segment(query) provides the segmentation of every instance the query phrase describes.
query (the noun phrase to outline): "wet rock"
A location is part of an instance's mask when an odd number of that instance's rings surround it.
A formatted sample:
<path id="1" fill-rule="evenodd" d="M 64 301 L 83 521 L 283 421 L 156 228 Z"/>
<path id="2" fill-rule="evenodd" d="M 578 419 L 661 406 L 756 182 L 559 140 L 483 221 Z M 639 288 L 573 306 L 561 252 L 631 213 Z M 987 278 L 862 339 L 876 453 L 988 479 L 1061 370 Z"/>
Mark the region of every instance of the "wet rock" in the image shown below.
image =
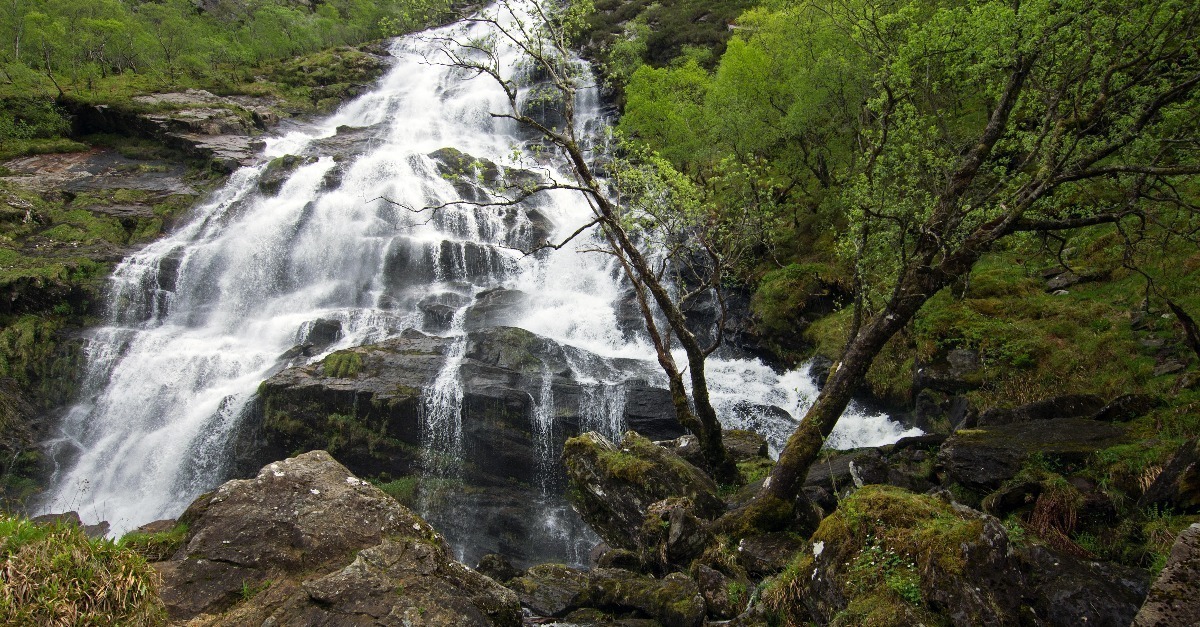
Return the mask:
<path id="1" fill-rule="evenodd" d="M 1043 625 L 1080 625 L 1112 627 L 1124 627 L 1132 621 L 1146 595 L 1149 584 L 1145 571 L 1109 563 L 1089 561 L 1055 553 L 1044 547 L 1034 545 L 1023 549 L 1018 553 L 1027 582 L 1026 594 L 1032 599 L 1029 605 Z"/>
<path id="2" fill-rule="evenodd" d="M 669 451 L 632 432 L 627 433 L 619 447 L 597 433 L 590 432 L 567 441 L 562 455 L 572 489 L 569 494 L 577 511 L 610 546 L 633 550 L 642 550 L 641 528 L 652 504 L 670 497 L 687 496 L 695 506 L 695 514 L 708 520 L 723 512 L 724 506 L 717 494 L 717 487 L 707 475 Z"/>
<path id="3" fill-rule="evenodd" d="M 1200 597 L 1196 593 L 1196 586 L 1200 578 L 1200 524 L 1193 524 L 1178 535 L 1165 566 L 1151 586 L 1144 603 L 1133 620 L 1132 627 L 1173 627 L 1177 625 L 1200 625 Z"/>
<path id="4" fill-rule="evenodd" d="M 557 511 L 553 522 L 579 542 L 594 543 L 594 537 L 565 504 L 563 477 L 545 451 L 558 451 L 567 438 L 577 434 L 593 391 L 573 380 L 572 362 L 612 376 L 652 367 L 642 362 L 619 363 L 572 349 L 570 362 L 565 349 L 554 342 L 518 328 L 496 327 L 469 333 L 458 373 L 462 387 L 462 473 L 458 482 L 416 482 L 416 492 L 427 498 L 443 499 L 446 504 L 430 513 L 431 520 L 464 551 L 464 558 L 473 560 L 498 551 L 520 566 L 579 553 L 543 540 L 548 511 Z M 396 478 L 420 473 L 420 414 L 425 392 L 442 370 L 452 339 L 427 336 L 411 330 L 385 342 L 335 352 L 318 363 L 303 365 L 278 373 L 262 384 L 253 415 L 235 439 L 235 455 L 242 470 L 291 451 L 324 448 L 353 471 L 369 476 L 389 475 Z M 678 435 L 680 428 L 672 416 L 646 417 L 642 424 Z M 544 434 L 535 433 L 532 419 L 538 410 L 554 416 L 553 426 Z M 612 412 L 620 411 L 619 399 L 636 404 L 640 388 L 633 384 L 613 401 Z M 457 506 L 476 515 L 470 521 L 451 515 Z"/>
<path id="5" fill-rule="evenodd" d="M 1177 513 L 1200 513 L 1200 440 L 1192 439 L 1180 447 L 1170 461 L 1138 501 L 1138 508 L 1156 506 L 1174 509 Z"/>
<path id="6" fill-rule="evenodd" d="M 274 195 L 278 193 L 283 185 L 300 166 L 310 164 L 317 160 L 312 157 L 302 157 L 294 155 L 284 155 L 270 161 L 259 176 L 257 183 L 258 188 L 263 194 Z"/>
<path id="7" fill-rule="evenodd" d="M 983 427 L 1062 418 L 1087 417 L 1093 416 L 1105 406 L 1104 400 L 1097 396 L 1088 394 L 1066 395 L 1045 399 L 1010 409 L 993 408 L 981 414 L 975 426 Z"/>
<path id="8" fill-rule="evenodd" d="M 302 338 L 300 343 L 309 345 L 318 352 L 331 345 L 342 337 L 342 324 L 339 320 L 327 319 L 318 319 L 304 325 L 301 330 Z"/>
<path id="9" fill-rule="evenodd" d="M 520 599 L 521 604 L 540 616 L 551 617 L 560 617 L 580 607 L 580 600 L 589 584 L 588 574 L 582 571 L 558 564 L 544 564 L 531 567 L 523 574 L 508 583 L 509 588 L 515 591 Z"/>
<path id="10" fill-rule="evenodd" d="M 759 578 L 775 574 L 783 570 L 791 561 L 796 553 L 804 548 L 804 542 L 798 539 L 793 534 L 779 532 L 746 537 L 739 541 L 737 548 L 738 563 L 753 577 Z"/>
<path id="11" fill-rule="evenodd" d="M 417 307 L 424 315 L 426 328 L 441 330 L 449 330 L 454 314 L 464 306 L 471 302 L 469 297 L 455 292 L 439 292 L 425 297 L 417 303 Z"/>
<path id="12" fill-rule="evenodd" d="M 1050 460 L 1066 465 L 1081 464 L 1096 451 L 1123 442 L 1125 431 L 1123 426 L 1080 418 L 1055 418 L 1043 420 L 960 430 L 946 440 L 937 456 L 937 464 L 946 481 L 957 483 L 985 494 L 993 491 L 1019 471 L 1022 464 L 1032 455 L 1039 454 Z"/>
<path id="13" fill-rule="evenodd" d="M 492 553 L 483 556 L 480 561 L 475 570 L 491 579 L 500 583 L 504 583 L 514 578 L 521 576 L 524 572 L 514 567 L 503 555 Z"/>
<path id="14" fill-rule="evenodd" d="M 510 325 L 518 321 L 520 316 L 529 300 L 529 296 L 521 291 L 502 288 L 495 288 L 478 294 L 465 315 L 464 322 L 464 328 L 468 331 L 475 331 L 491 327 Z"/>
<path id="15" fill-rule="evenodd" d="M 809 360 L 809 373 L 817 384 L 818 390 L 824 387 L 834 363 L 831 359 L 822 355 L 818 355 Z"/>
<path id="16" fill-rule="evenodd" d="M 678 421 L 669 390 L 650 386 L 639 380 L 626 384 L 626 399 L 624 417 L 627 428 L 640 434 L 651 440 L 669 440 L 684 436 L 687 432 Z"/>
<path id="17" fill-rule="evenodd" d="M 203 613 L 220 615 L 204 619 L 208 625 L 277 624 L 300 625 L 333 625 L 346 615 L 363 615 L 386 624 L 400 624 L 405 616 L 422 616 L 426 625 L 520 625 L 520 616 L 516 595 L 453 560 L 444 539 L 432 527 L 377 488 L 353 476 L 324 451 L 315 451 L 266 466 L 254 479 L 230 481 L 194 502 L 180 519 L 190 524 L 182 558 L 156 564 L 163 578 L 162 597 L 173 620 L 185 620 Z"/>

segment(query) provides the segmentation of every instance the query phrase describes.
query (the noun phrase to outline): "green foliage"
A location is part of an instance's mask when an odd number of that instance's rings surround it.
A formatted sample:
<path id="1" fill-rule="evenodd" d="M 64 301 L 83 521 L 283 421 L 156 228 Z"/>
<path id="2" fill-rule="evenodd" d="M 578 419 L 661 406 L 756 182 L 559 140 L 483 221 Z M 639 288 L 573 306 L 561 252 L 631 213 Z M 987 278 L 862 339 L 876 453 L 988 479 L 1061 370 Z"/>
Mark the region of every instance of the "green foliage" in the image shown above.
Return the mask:
<path id="1" fill-rule="evenodd" d="M 87 538 L 79 527 L 65 524 L 36 525 L 24 519 L 3 515 L 0 519 L 0 554 L 3 558 L 3 583 L 0 587 L 0 621 L 7 625 L 47 625 L 51 624 L 148 626 L 167 624 L 165 608 L 157 596 L 158 576 L 140 555 L 105 539 L 92 540 Z"/>

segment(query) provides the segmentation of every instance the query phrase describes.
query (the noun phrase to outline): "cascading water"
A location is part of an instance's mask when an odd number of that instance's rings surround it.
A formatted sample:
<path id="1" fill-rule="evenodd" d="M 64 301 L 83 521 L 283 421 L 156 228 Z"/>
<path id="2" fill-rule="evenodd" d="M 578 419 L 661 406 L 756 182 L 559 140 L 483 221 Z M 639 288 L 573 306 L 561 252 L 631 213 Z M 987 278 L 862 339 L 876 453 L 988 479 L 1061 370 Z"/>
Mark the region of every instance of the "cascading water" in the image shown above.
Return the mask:
<path id="1" fill-rule="evenodd" d="M 523 169 L 553 169 L 513 153 L 528 139 L 512 122 L 489 115 L 508 106 L 503 92 L 489 80 L 429 62 L 439 44 L 426 37 L 408 37 L 394 43 L 395 65 L 374 91 L 344 106 L 337 114 L 268 140 L 263 165 L 240 169 L 175 232 L 125 260 L 113 274 L 107 326 L 94 330 L 87 346 L 88 370 L 81 400 L 68 413 L 48 450 L 58 466 L 43 511 L 79 510 L 85 518 L 109 520 L 115 534 L 155 519 L 177 515 L 193 498 L 227 478 L 230 437 L 259 383 L 281 367 L 280 355 L 308 339 L 318 320 L 340 322 L 341 335 L 326 351 L 376 342 L 410 328 L 454 337 L 443 369 L 425 394 L 421 425 L 426 474 L 450 479 L 462 462 L 462 388 L 457 369 L 467 342 L 462 317 L 478 295 L 500 286 L 533 295 L 510 323 L 557 342 L 583 390 L 580 412 L 582 426 L 619 437 L 629 375 L 612 364 L 654 357 L 648 343 L 621 330 L 616 312 L 624 289 L 605 256 L 583 252 L 596 244 L 584 238 L 561 250 L 526 257 L 515 249 L 532 245 L 536 236 L 564 236 L 588 221 L 591 212 L 584 199 L 569 191 L 548 192 L 539 202 L 504 208 L 457 205 L 429 213 L 405 209 L 459 201 L 464 191 L 443 171 L 447 159 L 460 154 L 497 164 L 500 178 Z M 709 374 L 716 409 L 729 426 L 764 428 L 776 450 L 794 423 L 774 407 L 798 417 L 816 389 L 805 371 L 778 374 L 755 360 L 712 359 Z M 544 368 L 530 420 L 542 478 L 546 533 L 559 539 L 563 560 L 580 562 L 586 555 L 579 522 L 551 492 L 556 464 L 553 374 Z M 832 439 L 843 445 L 875 445 L 906 435 L 885 417 L 851 411 Z M 301 154 L 302 163 L 277 190 L 261 184 L 270 158 Z M 456 310 L 448 329 L 431 323 L 418 306 L 433 299 Z M 591 125 L 601 119 L 595 90 L 580 91 L 578 117 Z M 483 37 L 486 25 L 474 24 L 467 37 Z M 510 73 L 518 54 L 503 52 Z M 635 375 L 644 381 L 653 365 Z"/>

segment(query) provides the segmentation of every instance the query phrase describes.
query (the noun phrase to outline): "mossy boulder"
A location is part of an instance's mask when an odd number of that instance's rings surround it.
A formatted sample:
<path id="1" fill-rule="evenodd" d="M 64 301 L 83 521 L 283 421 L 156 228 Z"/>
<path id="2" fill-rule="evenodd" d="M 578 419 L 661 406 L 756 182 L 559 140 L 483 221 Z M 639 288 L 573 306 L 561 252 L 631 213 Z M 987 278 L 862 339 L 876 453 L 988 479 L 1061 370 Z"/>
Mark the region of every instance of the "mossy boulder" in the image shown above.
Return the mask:
<path id="1" fill-rule="evenodd" d="M 939 499 L 885 486 L 866 486 L 845 501 L 836 513 L 823 521 L 811 540 L 811 548 L 800 554 L 767 595 L 768 603 L 780 615 L 796 617 L 810 614 L 820 624 L 846 625 L 983 624 L 1017 624 L 1022 575 L 1009 551 L 1008 537 L 999 521 Z"/>
<path id="2" fill-rule="evenodd" d="M 613 547 L 634 550 L 645 548 L 641 530 L 651 506 L 657 502 L 672 497 L 687 497 L 691 502 L 698 517 L 710 519 L 724 512 L 724 505 L 717 495 L 717 486 L 707 475 L 667 449 L 657 445 L 634 432 L 627 432 L 619 447 L 598 433 L 590 432 L 567 441 L 562 452 L 571 488 L 569 495 L 576 509 L 601 537 Z"/>
<path id="3" fill-rule="evenodd" d="M 1128 624 L 1145 594 L 1145 577 L 1139 571 L 1110 564 L 1086 561 L 1053 552 L 1044 546 L 1015 543 L 998 519 L 949 500 L 949 494 L 920 495 L 890 486 L 865 486 L 843 501 L 837 512 L 823 520 L 807 546 L 765 592 L 766 605 L 778 620 L 833 625 L 1052 625 L 1075 624 L 1119 626 Z"/>
<path id="4" fill-rule="evenodd" d="M 568 623 L 586 615 L 599 619 L 600 611 L 585 612 L 590 609 L 616 613 L 634 619 L 652 619 L 664 627 L 696 627 L 703 623 L 706 609 L 705 602 L 695 581 L 681 573 L 672 573 L 660 579 L 616 568 L 599 568 L 586 572 L 560 565 L 548 564 L 532 567 L 523 576 L 513 579 L 508 585 L 520 595 L 521 603 L 539 617 L 568 617 Z"/>

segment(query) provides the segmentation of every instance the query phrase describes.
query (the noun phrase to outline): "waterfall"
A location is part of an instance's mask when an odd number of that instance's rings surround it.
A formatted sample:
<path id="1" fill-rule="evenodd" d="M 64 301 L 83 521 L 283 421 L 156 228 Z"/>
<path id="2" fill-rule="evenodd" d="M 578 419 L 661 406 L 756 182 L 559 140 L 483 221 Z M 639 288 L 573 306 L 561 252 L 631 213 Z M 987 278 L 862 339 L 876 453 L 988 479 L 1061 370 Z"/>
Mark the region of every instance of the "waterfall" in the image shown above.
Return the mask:
<path id="1" fill-rule="evenodd" d="M 155 519 L 177 516 L 190 501 L 230 476 L 228 451 L 239 420 L 260 383 L 281 367 L 280 355 L 308 339 L 318 320 L 340 323 L 341 333 L 326 352 L 381 341 L 410 328 L 454 338 L 444 367 L 424 396 L 422 426 L 426 474 L 452 479 L 462 463 L 462 391 L 458 369 L 467 345 L 462 316 L 478 294 L 499 286 L 532 295 L 512 323 L 562 345 L 574 377 L 584 388 L 580 422 L 617 439 L 622 431 L 628 374 L 612 364 L 631 360 L 650 365 L 636 376 L 653 384 L 653 350 L 644 338 L 626 336 L 616 316 L 624 288 L 608 257 L 588 252 L 598 241 L 585 237 L 560 250 L 525 256 L 513 248 L 530 245 L 536 235 L 562 238 L 590 220 L 590 208 L 580 195 L 563 189 L 512 208 L 453 206 L 433 213 L 409 210 L 459 200 L 465 191 L 443 172 L 448 155 L 460 154 L 495 164 L 501 177 L 524 170 L 549 171 L 562 181 L 567 175 L 514 149 L 531 139 L 512 122 L 489 114 L 506 109 L 505 92 L 488 80 L 431 62 L 439 39 L 466 29 L 465 37 L 485 37 L 486 24 L 459 24 L 393 42 L 394 66 L 375 88 L 324 119 L 292 125 L 287 133 L 267 138 L 263 163 L 236 171 L 222 188 L 194 207 L 188 220 L 173 232 L 123 261 L 112 274 L 105 325 L 92 331 L 86 349 L 88 367 L 82 393 L 46 446 L 56 468 L 41 511 L 77 510 L 88 520 L 109 520 L 116 535 Z M 762 428 L 776 451 L 816 390 L 805 370 L 779 374 L 754 359 L 711 359 L 712 395 L 726 426 Z M 557 470 L 554 374 L 543 368 L 531 418 L 543 477 Z M 870 416 L 853 409 L 834 434 L 845 445 L 866 445 L 893 441 L 905 433 L 885 416 Z M 545 502 L 545 529 L 561 545 L 565 561 L 587 559 L 578 521 L 560 500 Z M 259 184 L 271 160 L 288 155 L 305 157 L 278 190 Z M 577 104 L 580 122 L 593 129 L 604 124 L 596 89 L 582 89 Z M 417 305 L 432 298 L 456 308 L 448 329 L 431 321 Z M 505 71 L 515 74 L 517 52 L 504 50 Z"/>

